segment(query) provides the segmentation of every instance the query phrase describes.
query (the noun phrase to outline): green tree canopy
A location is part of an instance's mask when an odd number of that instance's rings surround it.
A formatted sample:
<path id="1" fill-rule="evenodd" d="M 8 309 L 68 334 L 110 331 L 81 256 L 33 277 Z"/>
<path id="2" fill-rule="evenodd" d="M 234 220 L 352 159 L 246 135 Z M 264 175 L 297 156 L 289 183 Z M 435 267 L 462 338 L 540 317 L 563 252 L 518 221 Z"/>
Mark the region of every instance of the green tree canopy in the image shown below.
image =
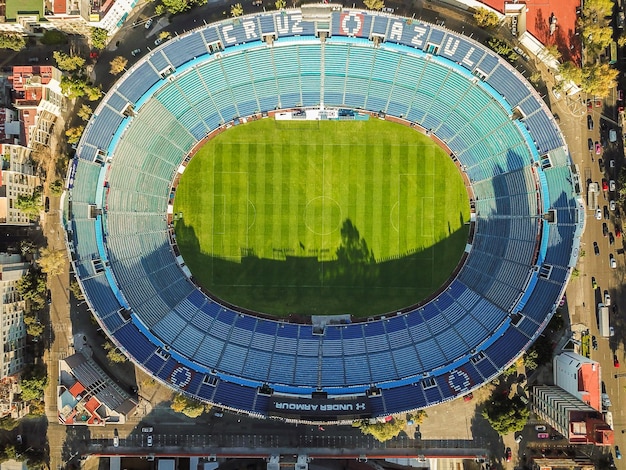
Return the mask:
<path id="1" fill-rule="evenodd" d="M 108 36 L 108 31 L 105 29 L 97 27 L 91 27 L 91 42 L 93 47 L 99 50 L 101 50 L 105 48 L 107 44 Z"/>
<path id="2" fill-rule="evenodd" d="M 276 0 L 275 3 L 275 8 L 278 10 L 284 9 L 286 6 L 286 0 Z"/>
<path id="3" fill-rule="evenodd" d="M 84 130 L 84 126 L 79 126 L 77 127 L 73 127 L 66 130 L 65 134 L 66 134 L 67 141 L 70 145 L 71 144 L 77 143 L 80 139 Z"/>
<path id="4" fill-rule="evenodd" d="M 49 247 L 45 247 L 40 250 L 40 256 L 38 263 L 43 273 L 53 276 L 61 274 L 65 271 L 66 253 L 64 250 L 56 250 Z"/>
<path id="5" fill-rule="evenodd" d="M 48 382 L 47 372 L 45 366 L 41 365 L 31 365 L 24 370 L 20 383 L 22 400 L 26 401 L 43 399 L 45 387 L 47 386 Z"/>
<path id="6" fill-rule="evenodd" d="M 26 45 L 25 39 L 22 35 L 13 33 L 4 33 L 0 33 L 0 49 L 9 49 L 19 51 L 25 47 Z"/>
<path id="7" fill-rule="evenodd" d="M 86 104 L 82 104 L 81 107 L 77 113 L 77 116 L 81 118 L 82 120 L 87 121 L 88 121 L 93 113 L 93 109 L 88 105 Z"/>
<path id="8" fill-rule="evenodd" d="M 475 11 L 473 17 L 479 27 L 484 28 L 494 28 L 500 24 L 500 19 L 496 13 L 486 8 L 482 7 L 478 7 Z"/>
<path id="9" fill-rule="evenodd" d="M 123 363 L 128 360 L 126 356 L 110 341 L 106 341 L 103 346 L 107 354 L 107 359 L 112 363 Z"/>
<path id="10" fill-rule="evenodd" d="M 121 56 L 117 56 L 112 60 L 110 62 L 110 73 L 113 75 L 117 75 L 123 71 L 124 71 L 128 61 L 125 57 Z"/>
<path id="11" fill-rule="evenodd" d="M 385 5 L 384 0 L 364 0 L 364 4 L 368 9 L 373 10 L 381 10 L 383 9 Z"/>
<path id="12" fill-rule="evenodd" d="M 170 406 L 172 410 L 176 412 L 181 413 L 191 418 L 195 418 L 201 415 L 204 411 L 208 411 L 205 405 L 199 401 L 188 398 L 183 395 L 179 394 L 174 397 Z"/>
<path id="13" fill-rule="evenodd" d="M 53 51 L 53 57 L 57 64 L 57 66 L 60 70 L 72 72 L 75 71 L 79 71 L 83 67 L 85 63 L 85 59 L 79 56 L 65 54 L 64 52 L 58 51 Z"/>
<path id="14" fill-rule="evenodd" d="M 368 420 L 355 421 L 352 427 L 358 427 L 363 434 L 370 435 L 380 442 L 384 442 L 397 436 L 404 428 L 406 423 L 403 419 L 395 419 L 385 422 L 381 422 L 377 421 L 371 424 Z"/>
<path id="15" fill-rule="evenodd" d="M 521 431 L 524 427 L 529 417 L 530 412 L 527 406 L 516 396 L 510 399 L 496 391 L 496 395 L 492 397 L 491 401 L 488 401 L 482 412 L 483 417 L 489 422 L 493 429 L 501 435 L 505 435 L 517 431 Z"/>
<path id="16" fill-rule="evenodd" d="M 67 43 L 67 36 L 62 32 L 58 30 L 46 30 L 43 35 L 41 39 L 41 43 L 47 45 L 58 45 Z"/>
<path id="17" fill-rule="evenodd" d="M 198 5 L 202 5 L 206 4 L 207 0 L 162 0 L 162 4 L 166 12 L 170 14 L 175 14 L 183 12 L 188 10 L 194 6 Z"/>
<path id="18" fill-rule="evenodd" d="M 23 194 L 19 195 L 16 201 L 16 208 L 21 211 L 30 218 L 33 219 L 37 217 L 43 208 L 41 188 L 37 188 L 31 195 Z"/>
<path id="19" fill-rule="evenodd" d="M 61 195 L 64 189 L 64 185 L 63 180 L 59 179 L 56 179 L 50 183 L 49 189 L 51 194 L 57 196 Z"/>
<path id="20" fill-rule="evenodd" d="M 233 17 L 238 17 L 243 15 L 243 7 L 241 3 L 237 3 L 232 5 L 230 10 L 232 18 Z"/>

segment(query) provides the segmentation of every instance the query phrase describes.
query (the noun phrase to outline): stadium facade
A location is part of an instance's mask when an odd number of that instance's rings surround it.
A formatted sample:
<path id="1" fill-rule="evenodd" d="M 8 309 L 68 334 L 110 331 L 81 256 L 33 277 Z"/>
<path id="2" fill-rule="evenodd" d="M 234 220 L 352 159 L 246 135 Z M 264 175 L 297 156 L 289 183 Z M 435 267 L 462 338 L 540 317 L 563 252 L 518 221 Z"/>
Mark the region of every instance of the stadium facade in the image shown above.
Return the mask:
<path id="1" fill-rule="evenodd" d="M 73 267 L 92 311 L 107 334 L 137 365 L 162 382 L 188 396 L 258 416 L 319 422 L 381 416 L 431 406 L 468 393 L 505 370 L 541 333 L 555 311 L 577 260 L 584 219 L 577 172 L 554 118 L 538 94 L 513 67 L 481 44 L 442 27 L 390 15 L 316 4 L 297 9 L 255 14 L 207 25 L 170 40 L 141 59 L 107 93 L 86 128 L 68 172 L 65 219 Z M 172 183 L 194 151 L 208 136 L 277 110 L 320 107 L 356 109 L 398 119 L 444 142 L 471 182 L 473 234 L 464 265 L 442 292 L 428 303 L 373 320 L 326 326 L 321 332 L 308 325 L 255 317 L 202 294 L 177 251 L 172 225 Z"/>

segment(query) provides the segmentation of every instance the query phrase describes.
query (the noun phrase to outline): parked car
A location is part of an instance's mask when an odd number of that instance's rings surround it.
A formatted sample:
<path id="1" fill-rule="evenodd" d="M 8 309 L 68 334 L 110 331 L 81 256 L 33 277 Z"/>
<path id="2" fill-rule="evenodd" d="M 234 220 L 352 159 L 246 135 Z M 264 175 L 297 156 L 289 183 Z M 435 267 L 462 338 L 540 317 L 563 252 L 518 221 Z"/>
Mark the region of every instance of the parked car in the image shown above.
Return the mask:
<path id="1" fill-rule="evenodd" d="M 153 20 L 154 19 L 150 18 L 146 21 L 145 25 L 145 29 L 149 29 L 152 26 Z"/>
<path id="2" fill-rule="evenodd" d="M 603 179 L 602 182 L 602 187 L 603 191 L 608 191 L 609 189 L 609 184 L 607 180 L 605 179 Z"/>
<path id="3" fill-rule="evenodd" d="M 615 167 L 615 160 L 613 159 L 612 158 L 609 162 L 609 168 L 614 169 Z"/>
<path id="4" fill-rule="evenodd" d="M 541 432 L 545 432 L 547 428 L 546 427 L 545 425 L 536 425 L 535 428 L 536 431 Z"/>
<path id="5" fill-rule="evenodd" d="M 598 285 L 596 280 L 595 277 L 592 277 L 591 280 L 592 282 L 592 286 L 594 290 L 598 288 Z"/>
<path id="6" fill-rule="evenodd" d="M 600 208 L 597 208 L 595 213 L 595 217 L 597 220 L 601 220 L 602 218 L 602 213 Z"/>
<path id="7" fill-rule="evenodd" d="M 615 130 L 616 129 L 610 129 L 608 134 L 609 136 L 609 140 L 612 144 L 613 143 L 617 141 L 617 134 Z"/>
<path id="8" fill-rule="evenodd" d="M 601 144 L 597 141 L 595 143 L 595 151 L 596 155 L 600 155 L 602 152 L 602 148 Z"/>
<path id="9" fill-rule="evenodd" d="M 615 335 L 615 331 L 613 326 L 610 326 L 609 329 L 609 336 L 612 337 Z M 618 360 L 616 367 L 619 367 L 619 362 Z M 616 356 L 615 359 L 617 359 Z"/>
<path id="10" fill-rule="evenodd" d="M 152 433 L 153 431 L 153 427 L 151 426 L 147 427 L 143 427 L 142 429 L 142 433 Z"/>
<path id="11" fill-rule="evenodd" d="M 612 232 L 609 232 L 608 239 L 609 237 L 609 245 L 613 245 L 615 240 L 615 238 Z"/>
<path id="12" fill-rule="evenodd" d="M 594 123 L 593 119 L 591 115 L 587 115 L 587 124 L 588 130 L 593 130 L 594 128 Z"/>
<path id="13" fill-rule="evenodd" d="M 616 203 L 613 199 L 609 201 L 609 206 L 610 210 L 614 211 L 616 207 Z"/>
<path id="14" fill-rule="evenodd" d="M 119 447 L 119 436 L 114 436 L 113 439 L 113 446 L 115 447 Z"/>
<path id="15" fill-rule="evenodd" d="M 615 191 L 616 189 L 616 185 L 615 180 L 610 180 L 609 183 L 609 190 L 611 191 Z"/>
<path id="16" fill-rule="evenodd" d="M 605 221 L 602 226 L 603 236 L 606 237 L 608 236 L 608 226 Z"/>
<path id="17" fill-rule="evenodd" d="M 505 456 L 506 462 L 511 462 L 512 456 L 512 452 L 510 447 L 507 447 L 505 451 Z"/>
<path id="18" fill-rule="evenodd" d="M 550 435 L 548 433 L 544 432 L 541 432 L 537 434 L 537 438 L 540 439 L 549 439 Z"/>
<path id="19" fill-rule="evenodd" d="M 134 49 L 131 53 L 133 57 L 137 56 L 141 51 L 141 49 L 137 48 L 138 49 Z"/>
<path id="20" fill-rule="evenodd" d="M 605 205 L 603 208 L 603 213 L 605 221 L 610 219 L 610 215 L 608 206 Z"/>
<path id="21" fill-rule="evenodd" d="M 17 444 L 21 445 L 23 442 L 21 434 L 18 434 L 16 437 Z"/>
<path id="22" fill-rule="evenodd" d="M 611 297 L 608 291 L 606 290 L 605 289 L 604 296 L 604 303 L 607 307 L 611 305 Z"/>
<path id="23" fill-rule="evenodd" d="M 605 165 L 603 159 L 598 159 L 599 168 L 601 173 L 604 173 L 605 171 Z"/>
<path id="24" fill-rule="evenodd" d="M 598 345 L 597 338 L 594 336 L 593 335 L 591 340 L 592 344 L 592 348 L 595 350 L 599 349 L 598 348 Z"/>
<path id="25" fill-rule="evenodd" d="M 153 437 L 151 434 L 147 436 L 147 445 L 148 447 L 152 447 L 153 445 Z"/>
<path id="26" fill-rule="evenodd" d="M 594 255 L 599 256 L 600 252 L 599 246 L 597 242 L 593 242 Z"/>
<path id="27" fill-rule="evenodd" d="M 588 138 L 588 149 L 590 152 L 594 150 L 594 142 L 592 138 Z"/>
<path id="28" fill-rule="evenodd" d="M 161 44 L 162 42 L 163 44 L 164 38 L 157 38 L 154 42 L 155 45 L 157 46 Z"/>
<path id="29" fill-rule="evenodd" d="M 619 368 L 620 366 L 619 360 L 617 356 L 618 355 L 614 355 L 614 366 L 615 368 Z"/>
<path id="30" fill-rule="evenodd" d="M 617 264 L 616 259 L 612 253 L 609 256 L 609 262 L 610 266 L 612 269 L 616 269 L 617 268 Z"/>
<path id="31" fill-rule="evenodd" d="M 615 446 L 615 455 L 616 459 L 622 459 L 621 452 L 618 446 Z"/>
<path id="32" fill-rule="evenodd" d="M 520 433 L 520 435 L 516 436 L 515 441 L 516 443 L 520 443 L 523 439 L 523 437 Z"/>

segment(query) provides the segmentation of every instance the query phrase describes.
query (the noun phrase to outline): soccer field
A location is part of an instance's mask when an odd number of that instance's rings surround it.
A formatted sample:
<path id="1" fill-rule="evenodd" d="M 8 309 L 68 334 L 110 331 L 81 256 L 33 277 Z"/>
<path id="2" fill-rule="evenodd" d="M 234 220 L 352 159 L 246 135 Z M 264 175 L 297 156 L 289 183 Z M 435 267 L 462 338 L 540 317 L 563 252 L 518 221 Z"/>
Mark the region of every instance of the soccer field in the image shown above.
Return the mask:
<path id="1" fill-rule="evenodd" d="M 180 251 L 197 281 L 219 297 L 235 305 L 275 315 L 352 313 L 357 316 L 368 316 L 397 310 L 419 301 L 433 292 L 447 279 L 459 261 L 467 240 L 469 213 L 468 197 L 457 169 L 447 155 L 428 138 L 407 127 L 375 119 L 364 121 L 279 121 L 265 119 L 234 127 L 207 143 L 190 162 L 176 191 L 174 213 L 183 215 L 176 223 L 176 235 Z"/>

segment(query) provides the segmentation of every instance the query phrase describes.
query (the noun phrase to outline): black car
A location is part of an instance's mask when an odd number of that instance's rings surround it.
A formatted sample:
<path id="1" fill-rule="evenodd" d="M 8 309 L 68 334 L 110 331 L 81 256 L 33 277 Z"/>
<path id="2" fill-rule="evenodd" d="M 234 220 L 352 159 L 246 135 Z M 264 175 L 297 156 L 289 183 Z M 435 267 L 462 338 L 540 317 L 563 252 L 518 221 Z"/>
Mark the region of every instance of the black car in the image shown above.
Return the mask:
<path id="1" fill-rule="evenodd" d="M 608 206 L 604 205 L 603 210 L 604 218 L 605 220 L 609 220 L 610 219 L 610 215 L 609 211 Z"/>
<path id="2" fill-rule="evenodd" d="M 614 236 L 612 232 L 609 232 L 608 236 L 609 240 L 609 244 L 612 245 L 614 244 L 615 240 Z"/>
<path id="3" fill-rule="evenodd" d="M 593 245 L 594 249 L 594 253 L 597 257 L 600 253 L 599 246 L 597 242 L 594 242 Z"/>
<path id="4" fill-rule="evenodd" d="M 598 348 L 598 344 L 597 340 L 595 336 L 592 336 L 592 348 L 595 350 L 599 349 Z"/>
<path id="5" fill-rule="evenodd" d="M 593 139 L 589 138 L 588 139 L 588 149 L 589 151 L 593 151 L 594 149 L 594 143 Z"/>
<path id="6" fill-rule="evenodd" d="M 593 119 L 591 115 L 587 115 L 587 124 L 588 130 L 593 130 L 594 128 L 594 123 Z"/>
<path id="7" fill-rule="evenodd" d="M 602 229 L 604 238 L 608 236 L 609 229 L 608 231 L 608 225 L 605 223 L 603 223 Z"/>
<path id="8" fill-rule="evenodd" d="M 601 133 L 605 133 L 607 130 L 607 123 L 602 119 L 600 119 L 600 125 Z"/>
<path id="9" fill-rule="evenodd" d="M 599 158 L 601 159 L 598 159 L 599 168 L 601 173 L 604 173 L 605 171 L 605 165 L 603 159 Z"/>

